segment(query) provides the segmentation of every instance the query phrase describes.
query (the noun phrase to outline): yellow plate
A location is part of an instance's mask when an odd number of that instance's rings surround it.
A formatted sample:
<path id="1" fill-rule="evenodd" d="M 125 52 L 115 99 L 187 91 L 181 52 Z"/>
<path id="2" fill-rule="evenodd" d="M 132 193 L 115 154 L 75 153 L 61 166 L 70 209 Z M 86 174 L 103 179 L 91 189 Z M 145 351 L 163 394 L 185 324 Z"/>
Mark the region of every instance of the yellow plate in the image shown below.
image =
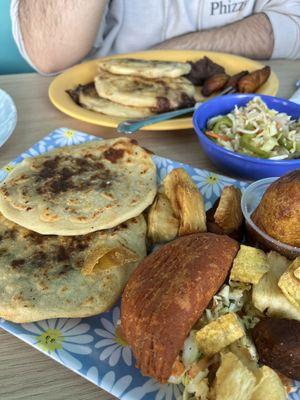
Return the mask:
<path id="1" fill-rule="evenodd" d="M 125 119 L 123 118 L 114 117 L 87 110 L 74 103 L 70 97 L 66 92 L 67 89 L 72 89 L 79 84 L 85 84 L 92 81 L 97 73 L 97 60 L 93 60 L 75 66 L 67 70 L 52 81 L 49 88 L 49 96 L 51 101 L 59 110 L 72 117 L 77 119 L 97 125 L 111 127 L 115 127 Z M 105 58 L 122 58 L 127 57 L 156 60 L 179 61 L 195 61 L 205 56 L 207 56 L 215 62 L 223 66 L 228 74 L 234 74 L 244 70 L 252 71 L 263 67 L 263 65 L 255 61 L 242 57 L 229 54 L 205 51 L 183 50 L 152 50 L 143 52 L 110 56 Z M 192 120 L 190 116 L 183 118 L 178 118 L 162 122 L 149 126 L 143 129 L 150 130 L 168 130 L 187 129 L 192 127 Z M 279 85 L 278 79 L 273 71 L 270 77 L 266 83 L 258 90 L 258 93 L 272 95 L 276 95 Z"/>

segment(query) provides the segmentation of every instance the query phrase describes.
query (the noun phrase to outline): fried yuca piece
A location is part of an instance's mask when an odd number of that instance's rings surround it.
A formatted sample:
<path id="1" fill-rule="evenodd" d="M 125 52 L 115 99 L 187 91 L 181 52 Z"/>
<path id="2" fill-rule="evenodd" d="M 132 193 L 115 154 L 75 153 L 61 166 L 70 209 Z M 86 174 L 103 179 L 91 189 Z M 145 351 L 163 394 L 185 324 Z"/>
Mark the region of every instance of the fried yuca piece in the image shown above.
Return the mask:
<path id="1" fill-rule="evenodd" d="M 223 229 L 224 233 L 230 233 L 234 231 L 239 229 L 243 221 L 243 216 L 241 208 L 241 198 L 242 194 L 240 189 L 239 189 L 234 186 L 228 186 L 223 189 L 221 194 L 219 203 L 214 215 L 215 222 Z"/>
<path id="2" fill-rule="evenodd" d="M 169 241 L 173 240 L 178 234 L 179 222 L 175 215 L 170 202 L 166 196 L 163 192 L 159 192 L 149 210 L 148 215 L 148 237 L 152 243 L 162 242 Z"/>
<path id="3" fill-rule="evenodd" d="M 164 192 L 170 202 L 175 215 L 179 221 L 178 235 L 180 236 L 188 234 L 206 231 L 206 216 L 203 199 L 198 189 L 186 171 L 182 168 L 174 169 L 164 178 L 163 185 Z"/>
<path id="4" fill-rule="evenodd" d="M 251 400 L 256 384 L 256 377 L 239 359 L 236 355 L 230 352 L 221 354 L 221 364 L 217 372 L 210 398 L 218 400 Z"/>
<path id="5" fill-rule="evenodd" d="M 271 251 L 267 256 L 270 269 L 260 280 L 258 283 L 253 285 L 252 298 L 253 305 L 260 311 L 264 313 L 268 316 L 281 317 L 292 319 L 300 320 L 300 310 L 288 300 L 281 290 L 278 286 L 278 282 L 280 277 L 286 270 L 289 263 L 288 259 L 273 251 Z"/>
<path id="6" fill-rule="evenodd" d="M 279 280 L 278 285 L 279 287 L 290 302 L 294 305 L 299 308 L 300 313 L 300 279 L 299 275 L 300 269 L 300 257 L 297 257 L 289 266 L 287 270 L 283 273 Z"/>
<path id="7" fill-rule="evenodd" d="M 253 393 L 252 392 L 251 400 L 265 400 L 269 398 L 270 394 L 272 394 L 272 400 L 286 400 L 287 394 L 285 388 L 276 372 L 272 369 L 267 366 L 263 366 L 263 367 L 259 369 L 260 375 L 261 373 L 260 379 Z"/>
<path id="8" fill-rule="evenodd" d="M 196 333 L 196 339 L 199 347 L 202 352 L 206 355 L 211 356 L 217 353 L 224 348 L 245 335 L 245 332 L 242 325 L 239 321 L 235 313 L 230 313 L 223 315 L 206 325 Z"/>
<path id="9" fill-rule="evenodd" d="M 202 197 L 196 186 L 190 177 L 184 169 L 179 168 L 171 171 L 164 179 L 154 202 L 150 208 L 148 214 L 148 237 L 152 243 L 159 242 L 165 242 L 173 240 L 177 236 L 206 231 L 206 216 Z"/>
<path id="10" fill-rule="evenodd" d="M 246 75 L 239 80 L 238 85 L 238 91 L 241 93 L 253 93 L 262 85 L 267 81 L 271 73 L 271 69 L 268 65 L 263 68 L 255 71 Z"/>
<path id="11" fill-rule="evenodd" d="M 269 272 L 269 266 L 266 254 L 262 250 L 252 247 L 244 245 L 241 245 L 238 253 L 233 263 L 230 276 L 230 280 L 242 282 L 246 283 L 257 284 L 265 273 Z"/>

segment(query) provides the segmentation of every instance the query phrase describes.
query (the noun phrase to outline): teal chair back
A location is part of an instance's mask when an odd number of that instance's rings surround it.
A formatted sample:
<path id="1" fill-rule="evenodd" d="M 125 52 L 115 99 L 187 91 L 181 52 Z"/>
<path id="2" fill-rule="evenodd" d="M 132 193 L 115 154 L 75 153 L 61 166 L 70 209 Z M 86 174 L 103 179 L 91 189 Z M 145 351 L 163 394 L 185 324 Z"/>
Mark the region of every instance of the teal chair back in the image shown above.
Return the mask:
<path id="1" fill-rule="evenodd" d="M 0 0 L 0 74 L 10 74 L 28 72 L 33 71 L 32 69 L 21 56 L 15 43 L 12 34 L 10 14 L 10 0 Z"/>

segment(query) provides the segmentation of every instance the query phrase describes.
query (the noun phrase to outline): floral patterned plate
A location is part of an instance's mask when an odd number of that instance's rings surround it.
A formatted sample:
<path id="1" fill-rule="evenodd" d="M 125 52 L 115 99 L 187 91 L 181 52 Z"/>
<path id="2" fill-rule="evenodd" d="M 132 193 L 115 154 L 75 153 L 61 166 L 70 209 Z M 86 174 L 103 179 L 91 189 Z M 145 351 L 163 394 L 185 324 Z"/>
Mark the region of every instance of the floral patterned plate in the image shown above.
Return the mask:
<path id="1" fill-rule="evenodd" d="M 135 363 L 130 349 L 118 335 L 117 324 L 120 317 L 120 308 L 118 303 L 108 312 L 92 317 L 81 319 L 70 319 L 60 318 L 41 321 L 34 323 L 16 324 L 0 319 L 0 327 L 13 334 L 70 369 L 79 374 L 118 398 L 125 400 L 173 400 L 181 397 L 181 387 L 170 384 L 163 385 L 140 374 L 139 370 L 134 367 Z M 172 169 L 180 166 L 185 168 L 192 177 L 204 197 L 206 208 L 210 208 L 220 193 L 223 187 L 229 184 L 234 184 L 243 190 L 247 184 L 236 180 L 170 160 L 155 155 L 153 158 L 157 166 L 159 181 Z M 14 167 L 18 163 L 27 157 L 32 157 L 57 147 L 76 144 L 99 139 L 93 136 L 64 128 L 60 128 L 51 133 L 0 170 L 0 181 L 4 179 Z M 300 382 L 296 383 L 289 397 L 290 400 L 300 400 Z"/>

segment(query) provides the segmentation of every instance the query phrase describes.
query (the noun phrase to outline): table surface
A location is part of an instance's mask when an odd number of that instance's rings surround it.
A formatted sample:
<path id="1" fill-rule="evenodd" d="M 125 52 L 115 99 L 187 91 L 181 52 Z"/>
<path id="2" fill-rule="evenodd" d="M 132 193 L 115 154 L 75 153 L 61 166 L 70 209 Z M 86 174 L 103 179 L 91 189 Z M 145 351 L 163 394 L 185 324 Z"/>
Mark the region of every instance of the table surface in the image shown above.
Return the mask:
<path id="1" fill-rule="evenodd" d="M 113 397 L 102 390 L 11 335 L 0 329 L 0 400 L 26 399 L 45 400 L 77 400 L 113 399 Z M 0 168 L 51 131 L 59 127 L 67 127 L 107 138 L 115 137 L 119 134 L 113 129 L 100 127 L 72 119 L 55 109 L 48 100 L 47 91 L 51 79 L 34 74 L 0 76 L 0 87 L 9 93 L 14 99 L 18 112 L 18 121 L 16 129 L 12 136 L 0 150 Z M 216 169 L 202 152 L 198 144 L 197 138 L 193 130 L 166 132 L 144 131 L 137 133 L 135 137 L 141 145 L 155 152 L 156 154 L 190 164 L 196 167 L 205 168 L 216 171 Z M 267 62 L 277 74 L 280 81 L 279 96 L 287 98 L 295 91 L 295 80 L 299 79 L 300 61 L 275 60 Z"/>

